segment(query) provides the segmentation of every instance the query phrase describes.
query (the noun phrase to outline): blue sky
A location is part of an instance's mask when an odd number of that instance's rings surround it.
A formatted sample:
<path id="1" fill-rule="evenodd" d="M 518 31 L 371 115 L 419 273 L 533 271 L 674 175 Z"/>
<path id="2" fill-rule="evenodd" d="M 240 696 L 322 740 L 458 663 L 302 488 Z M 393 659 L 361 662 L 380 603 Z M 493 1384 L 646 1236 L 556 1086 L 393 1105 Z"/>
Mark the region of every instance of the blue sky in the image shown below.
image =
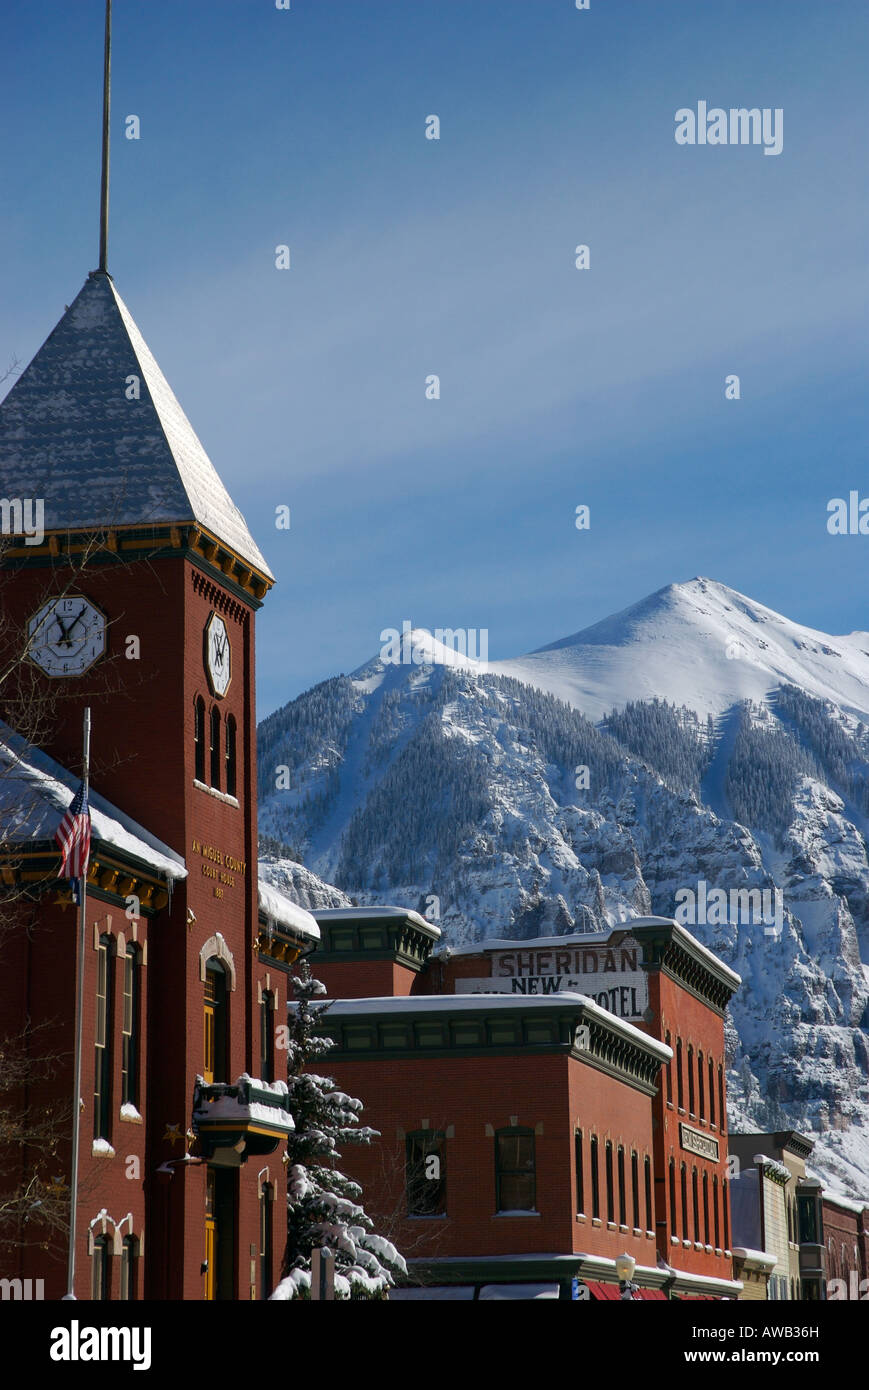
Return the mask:
<path id="1" fill-rule="evenodd" d="M 868 538 L 827 535 L 827 500 L 868 488 L 869 7 L 861 0 L 733 0 L 688 6 L 674 0 L 597 0 L 583 13 L 569 0 L 294 0 L 288 13 L 269 0 L 115 0 L 112 207 L 108 268 L 278 578 L 258 621 L 259 714 L 375 654 L 386 626 L 488 628 L 491 659 L 513 656 L 575 631 L 669 583 L 704 573 L 802 622 L 836 633 L 867 628 Z M 0 210 L 0 363 L 29 360 L 97 262 L 103 0 L 47 1 L 4 11 L 0 95 L 4 196 Z M 761 147 L 677 146 L 673 114 L 697 104 L 783 108 L 783 153 L 766 157 Z M 726 374 L 740 374 L 741 400 L 724 400 Z M 141 140 L 124 139 L 124 116 L 140 116 Z M 591 246 L 591 270 L 574 268 L 576 244 Z M 275 530 L 277 505 L 292 507 L 291 531 Z M 591 506 L 591 530 L 576 531 L 575 507 Z M 291 270 L 275 269 L 277 244 L 291 246 Z M 424 139 L 426 116 L 441 118 L 441 140 Z M 425 400 L 428 374 L 440 375 L 441 399 Z"/>

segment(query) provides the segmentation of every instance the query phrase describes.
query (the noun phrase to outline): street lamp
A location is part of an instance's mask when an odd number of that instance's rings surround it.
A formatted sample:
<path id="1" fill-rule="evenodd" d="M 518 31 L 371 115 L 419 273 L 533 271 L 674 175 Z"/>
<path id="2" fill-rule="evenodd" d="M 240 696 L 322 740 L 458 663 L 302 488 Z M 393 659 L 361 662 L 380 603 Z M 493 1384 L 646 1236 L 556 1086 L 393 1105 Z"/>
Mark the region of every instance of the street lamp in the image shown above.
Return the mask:
<path id="1" fill-rule="evenodd" d="M 636 1260 L 630 1255 L 626 1253 L 615 1259 L 615 1269 L 619 1281 L 620 1299 L 624 1301 L 633 1301 L 635 1293 L 640 1287 L 632 1282 L 636 1266 Z"/>

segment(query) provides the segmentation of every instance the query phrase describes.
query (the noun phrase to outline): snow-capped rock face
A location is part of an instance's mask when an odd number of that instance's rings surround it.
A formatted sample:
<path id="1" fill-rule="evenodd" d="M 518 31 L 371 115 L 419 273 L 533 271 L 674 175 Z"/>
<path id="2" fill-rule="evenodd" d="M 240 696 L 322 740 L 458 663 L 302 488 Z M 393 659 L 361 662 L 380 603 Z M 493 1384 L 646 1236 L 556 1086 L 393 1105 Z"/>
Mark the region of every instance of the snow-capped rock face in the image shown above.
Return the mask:
<path id="1" fill-rule="evenodd" d="M 318 910 L 352 906 L 350 898 L 339 889 L 323 881 L 303 865 L 282 855 L 278 852 L 265 850 L 259 854 L 259 876 L 288 897 L 293 902 L 310 912 Z"/>
<path id="2" fill-rule="evenodd" d="M 304 858 L 308 870 L 286 858 L 272 862 L 276 885 L 306 907 L 342 905 L 348 893 L 363 903 L 390 902 L 421 910 L 455 943 L 495 936 L 521 938 L 601 928 L 640 914 L 682 915 L 692 932 L 742 975 L 744 984 L 732 1003 L 730 1094 L 736 1128 L 805 1130 L 815 1136 L 814 1166 L 854 1196 L 869 1196 L 869 924 L 869 732 L 869 635 L 833 638 L 805 629 L 707 579 L 671 587 L 565 643 L 496 668 L 439 663 L 436 648 L 420 643 L 413 663 L 373 661 L 352 676 L 325 682 L 266 720 L 260 728 L 260 828 Z M 724 637 L 742 645 L 742 655 L 727 655 Z M 728 907 L 716 911 L 716 889 Z"/>

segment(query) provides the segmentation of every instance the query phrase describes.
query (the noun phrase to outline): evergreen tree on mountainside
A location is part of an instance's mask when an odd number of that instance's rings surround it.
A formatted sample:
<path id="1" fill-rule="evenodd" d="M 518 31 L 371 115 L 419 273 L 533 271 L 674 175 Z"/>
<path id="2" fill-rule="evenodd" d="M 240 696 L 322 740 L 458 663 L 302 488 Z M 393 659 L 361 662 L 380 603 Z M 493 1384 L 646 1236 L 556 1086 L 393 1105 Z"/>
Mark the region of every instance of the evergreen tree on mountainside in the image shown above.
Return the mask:
<path id="1" fill-rule="evenodd" d="M 360 1204 L 361 1188 L 336 1167 L 342 1145 L 366 1144 L 379 1137 L 378 1131 L 358 1125 L 363 1103 L 339 1090 L 333 1079 L 306 1070 L 334 1046 L 333 1040 L 317 1033 L 319 1019 L 328 1005 L 315 1006 L 311 1001 L 326 990 L 313 976 L 308 963 L 302 962 L 299 976 L 293 977 L 296 999 L 289 1027 L 287 1104 L 296 1128 L 288 1140 L 288 1234 L 281 1281 L 271 1298 L 281 1300 L 310 1297 L 312 1249 L 327 1248 L 335 1255 L 335 1298 L 381 1299 L 395 1282 L 395 1274 L 406 1274 L 406 1264 L 391 1242 L 373 1233 L 373 1224 Z"/>

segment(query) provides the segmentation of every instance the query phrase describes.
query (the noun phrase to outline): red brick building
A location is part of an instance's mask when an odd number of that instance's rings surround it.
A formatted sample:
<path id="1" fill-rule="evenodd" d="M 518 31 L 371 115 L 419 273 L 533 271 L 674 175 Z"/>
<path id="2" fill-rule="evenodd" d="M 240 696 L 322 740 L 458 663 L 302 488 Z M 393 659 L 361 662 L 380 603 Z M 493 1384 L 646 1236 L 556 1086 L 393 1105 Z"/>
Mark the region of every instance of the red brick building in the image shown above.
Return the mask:
<path id="1" fill-rule="evenodd" d="M 825 1250 L 826 1273 L 825 1298 L 831 1301 L 869 1301 L 869 1203 L 854 1201 L 831 1191 L 824 1191 L 821 1198 L 822 1216 L 822 1237 Z"/>
<path id="2" fill-rule="evenodd" d="M 494 941 L 457 950 L 439 946 L 437 928 L 404 910 L 371 908 L 315 911 L 322 939 L 309 962 L 335 1000 L 322 1023 L 337 1043 L 329 1063 L 341 1086 L 365 1099 L 366 1117 L 383 1135 L 378 1145 L 346 1154 L 345 1167 L 363 1185 L 368 1213 L 408 1257 L 416 1281 L 470 1291 L 533 1286 L 554 1295 L 613 1296 L 618 1256 L 631 1255 L 642 1296 L 735 1297 L 730 1251 L 724 1063 L 724 1010 L 740 979 L 677 924 L 664 918 L 637 919 L 609 933 L 522 941 Z"/>
<path id="3" fill-rule="evenodd" d="M 44 534 L 15 527 L 2 554 L 4 679 L 0 749 L 0 854 L 5 889 L 1 1037 L 32 1027 L 27 1044 L 35 1077 L 41 1053 L 59 1053 L 60 1066 L 10 1100 L 21 1109 L 72 1097 L 78 929 L 68 883 L 57 880 L 59 853 L 53 837 L 81 777 L 83 709 L 91 708 L 92 855 L 87 879 L 76 1292 L 80 1298 L 266 1298 L 277 1280 L 286 1224 L 281 1144 L 291 1126 L 275 1067 L 274 1026 L 286 1004 L 286 976 L 293 959 L 319 935 L 312 918 L 258 881 L 255 782 L 255 615 L 273 580 L 267 566 L 106 272 L 94 273 L 0 407 L 0 486 L 14 520 L 44 508 Z M 1 1271 L 6 1278 L 42 1279 L 46 1298 L 60 1297 L 66 1286 L 66 1251 L 29 1244 L 24 1229 L 16 1267 Z M 14 1159 L 58 1190 L 70 1181 L 69 1142 L 52 1155 L 28 1151 Z M 40 712 L 40 727 L 19 738 L 28 709 Z"/>

